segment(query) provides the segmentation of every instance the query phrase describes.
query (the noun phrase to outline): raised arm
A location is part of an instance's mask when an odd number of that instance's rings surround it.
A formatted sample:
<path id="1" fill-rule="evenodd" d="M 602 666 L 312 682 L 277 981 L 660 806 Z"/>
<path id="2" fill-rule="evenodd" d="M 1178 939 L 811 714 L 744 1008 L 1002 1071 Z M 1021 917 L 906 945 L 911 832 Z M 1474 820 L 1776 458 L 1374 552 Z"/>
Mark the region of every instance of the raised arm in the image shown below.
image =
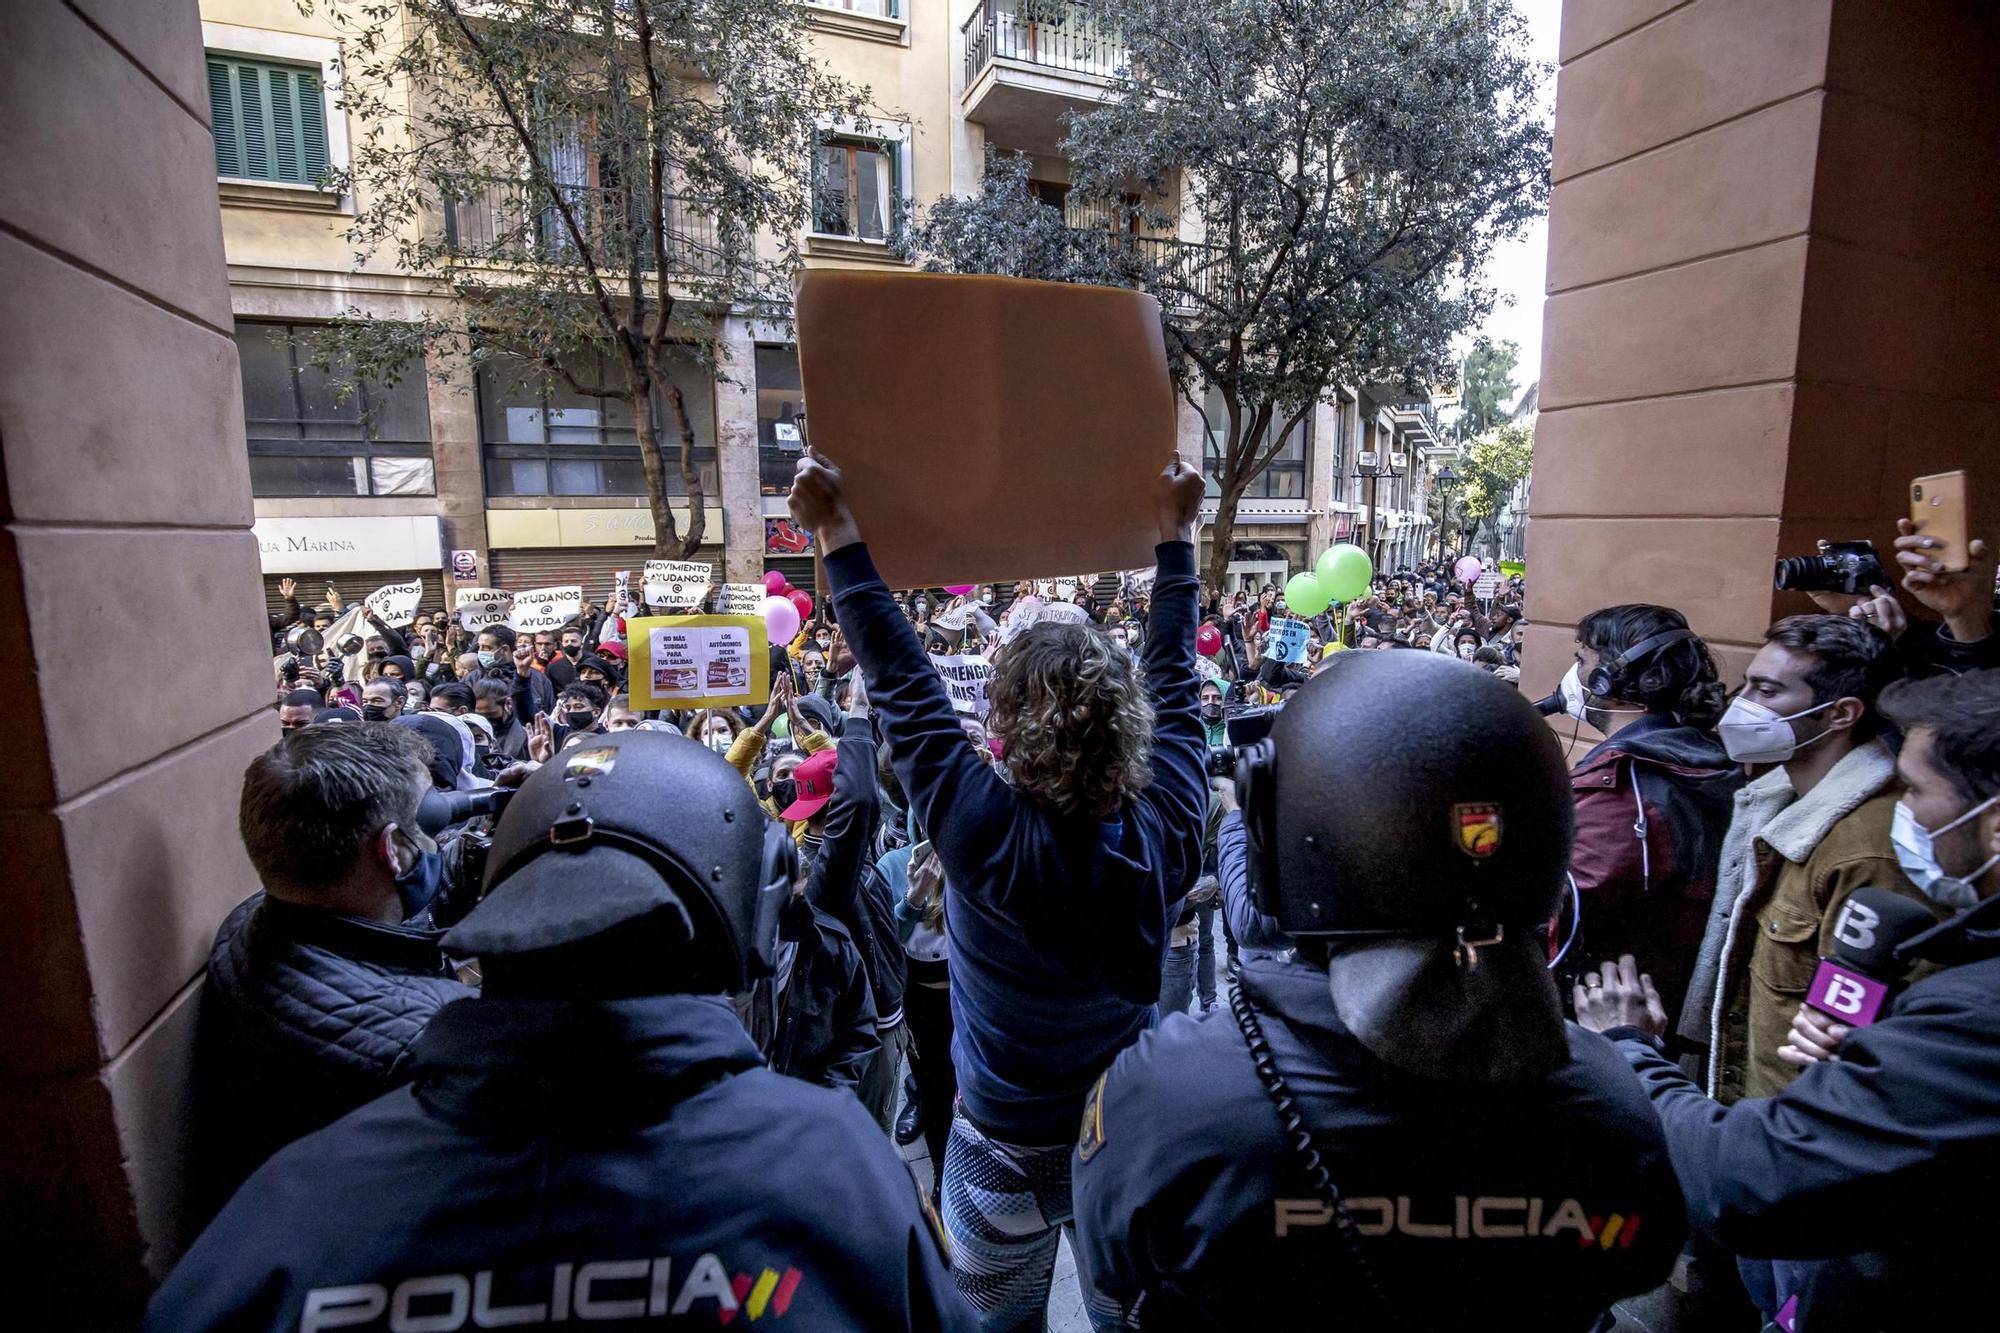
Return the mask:
<path id="1" fill-rule="evenodd" d="M 981 862 L 996 850 L 1013 822 L 1015 796 L 972 751 L 939 676 L 872 563 L 847 503 L 838 469 L 810 455 L 799 463 L 790 501 L 794 519 L 816 533 L 839 620 L 866 683 L 867 695 L 890 747 L 891 761 L 919 820 L 938 845 L 951 847 L 953 856 Z"/>
<path id="2" fill-rule="evenodd" d="M 1169 835 L 1167 845 L 1174 860 L 1166 890 L 1170 901 L 1181 896 L 1199 872 L 1208 796 L 1205 777 L 1206 741 L 1199 714 L 1195 643 L 1199 582 L 1195 574 L 1193 537 L 1202 496 L 1201 476 L 1176 459 L 1160 480 L 1157 565 L 1142 654 L 1145 676 L 1155 707 L 1153 784 L 1140 796 L 1140 803 L 1157 813 Z"/>

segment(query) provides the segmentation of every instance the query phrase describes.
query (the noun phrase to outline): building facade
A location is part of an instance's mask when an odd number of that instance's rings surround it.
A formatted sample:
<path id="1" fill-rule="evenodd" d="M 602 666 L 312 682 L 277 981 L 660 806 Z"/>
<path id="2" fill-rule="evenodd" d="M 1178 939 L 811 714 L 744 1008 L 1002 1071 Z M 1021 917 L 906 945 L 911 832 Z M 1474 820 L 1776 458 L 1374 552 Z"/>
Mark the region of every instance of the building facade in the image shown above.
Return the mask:
<path id="1" fill-rule="evenodd" d="M 310 603 L 331 586 L 350 599 L 386 582 L 423 580 L 427 606 L 442 604 L 442 579 L 515 589 L 578 582 L 595 598 L 648 554 L 655 539 L 638 445 L 622 401 L 549 391 L 496 365 L 427 365 L 425 373 L 342 400 L 299 350 L 298 333 L 348 317 L 403 321 L 448 313 L 441 289 L 377 255 L 358 259 L 346 236 L 357 200 L 317 188 L 323 169 L 344 167 L 359 134 L 340 98 L 342 34 L 324 14 L 301 15 L 293 0 L 201 0 L 202 28 L 235 336 L 241 360 L 250 468 L 268 601 L 290 577 Z M 940 196 L 976 191 L 988 146 L 1028 154 L 1035 191 L 1080 229 L 1109 225 L 1066 203 L 1070 170 L 1060 151 L 1064 114 L 1092 104 L 1124 57 L 1120 43 L 1077 4 L 1056 18 L 1012 0 L 799 0 L 817 52 L 831 72 L 872 92 L 867 135 L 830 123 L 807 170 L 838 186 L 818 192 L 799 249 L 805 266 L 900 268 L 890 242 L 898 219 Z M 1415 562 L 1428 540 L 1423 453 L 1429 427 L 1414 405 L 1361 390 L 1337 392 L 1313 412 L 1243 501 L 1232 538 L 1231 577 L 1243 583 L 1282 582 L 1334 541 L 1360 541 L 1384 568 Z M 799 583 L 810 577 L 811 543 L 791 526 L 784 498 L 800 450 L 801 374 L 787 327 L 730 312 L 717 320 L 719 376 L 690 362 L 677 374 L 694 428 L 704 494 L 704 557 L 728 580 L 750 581 L 775 568 Z M 478 198 L 444 205 L 447 234 L 473 244 L 506 230 L 505 199 Z M 1213 456 L 1201 413 L 1181 404 L 1180 448 L 1191 464 Z M 1171 245 L 1176 237 L 1130 236 L 1121 244 Z"/>

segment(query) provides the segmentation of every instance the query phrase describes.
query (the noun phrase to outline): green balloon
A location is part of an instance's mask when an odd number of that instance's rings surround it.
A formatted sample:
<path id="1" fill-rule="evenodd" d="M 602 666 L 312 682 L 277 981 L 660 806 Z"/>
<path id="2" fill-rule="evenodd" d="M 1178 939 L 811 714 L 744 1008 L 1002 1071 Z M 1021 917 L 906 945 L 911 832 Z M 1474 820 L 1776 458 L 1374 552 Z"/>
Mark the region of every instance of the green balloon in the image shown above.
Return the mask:
<path id="1" fill-rule="evenodd" d="M 1365 551 L 1356 545 L 1342 543 L 1329 547 L 1317 562 L 1318 583 L 1332 601 L 1344 604 L 1358 600 L 1366 594 L 1373 572 L 1372 563 Z"/>
<path id="2" fill-rule="evenodd" d="M 1316 615 L 1326 610 L 1330 600 L 1320 582 L 1312 571 L 1302 571 L 1288 579 L 1283 593 L 1288 607 L 1294 614 L 1306 616 Z"/>

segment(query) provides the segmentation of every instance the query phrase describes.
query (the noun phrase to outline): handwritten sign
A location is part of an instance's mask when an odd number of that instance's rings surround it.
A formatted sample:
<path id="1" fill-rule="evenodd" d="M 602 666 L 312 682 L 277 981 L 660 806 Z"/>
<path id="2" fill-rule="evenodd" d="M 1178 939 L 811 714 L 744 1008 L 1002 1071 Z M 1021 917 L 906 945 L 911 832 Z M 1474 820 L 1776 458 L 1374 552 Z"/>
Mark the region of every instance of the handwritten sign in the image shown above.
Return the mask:
<path id="1" fill-rule="evenodd" d="M 1483 601 L 1489 600 L 1498 594 L 1502 583 L 1501 577 L 1497 572 L 1489 571 L 1479 576 L 1473 587 L 1474 596 Z"/>
<path id="2" fill-rule="evenodd" d="M 682 562 L 650 560 L 645 563 L 644 578 L 644 601 L 651 606 L 691 610 L 696 609 L 713 578 L 713 568 L 706 562 Z"/>
<path id="3" fill-rule="evenodd" d="M 1300 664 L 1304 662 L 1310 635 L 1310 625 L 1303 620 L 1287 619 L 1273 629 L 1269 643 L 1263 653 L 1266 658 L 1284 664 Z"/>
<path id="4" fill-rule="evenodd" d="M 621 570 L 614 573 L 613 612 L 621 614 L 630 604 L 630 588 L 631 570 Z"/>
<path id="5" fill-rule="evenodd" d="M 633 656 L 630 684 L 633 707 L 640 710 L 697 707 L 721 708 L 766 703 L 770 693 L 770 656 L 765 625 L 757 616 L 696 615 L 634 619 L 628 622 L 628 637 Z"/>
<path id="6" fill-rule="evenodd" d="M 384 586 L 371 593 L 366 600 L 366 607 L 377 619 L 391 626 L 407 625 L 412 622 L 422 594 L 422 585 L 420 581 Z"/>
<path id="7" fill-rule="evenodd" d="M 717 588 L 712 603 L 712 613 L 719 615 L 756 615 L 767 594 L 762 583 L 726 583 Z"/>
<path id="8" fill-rule="evenodd" d="M 932 658 L 933 665 L 938 669 L 954 708 L 958 713 L 985 720 L 990 707 L 989 692 L 994 670 L 989 660 L 982 655 L 947 655 Z"/>
<path id="9" fill-rule="evenodd" d="M 581 585 L 566 585 L 527 591 L 515 594 L 507 622 L 517 631 L 531 633 L 557 630 L 580 615 L 583 597 Z"/>
<path id="10" fill-rule="evenodd" d="M 457 588 L 454 608 L 461 627 L 470 633 L 485 627 L 506 622 L 513 600 L 512 594 L 504 590 L 491 588 Z"/>

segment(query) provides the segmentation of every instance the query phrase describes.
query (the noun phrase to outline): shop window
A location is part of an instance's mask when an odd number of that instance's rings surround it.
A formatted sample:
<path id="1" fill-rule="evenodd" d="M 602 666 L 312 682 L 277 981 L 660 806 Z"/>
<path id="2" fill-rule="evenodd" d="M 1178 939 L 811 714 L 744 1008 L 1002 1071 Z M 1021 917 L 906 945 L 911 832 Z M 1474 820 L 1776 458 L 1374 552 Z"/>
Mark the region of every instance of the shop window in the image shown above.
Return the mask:
<path id="1" fill-rule="evenodd" d="M 758 450 L 761 492 L 766 495 L 787 495 L 803 448 L 802 433 L 795 420 L 803 410 L 802 386 L 796 348 L 782 345 L 759 345 L 755 350 L 756 393 L 758 416 Z"/>
<path id="2" fill-rule="evenodd" d="M 1268 467 L 1250 482 L 1242 497 L 1248 499 L 1294 499 L 1303 501 L 1305 497 L 1306 451 L 1311 416 L 1309 412 L 1293 429 Z M 1204 409 L 1209 425 L 1204 454 L 1204 471 L 1210 495 L 1218 493 L 1217 479 L 1226 451 L 1224 436 L 1228 429 L 1227 410 L 1220 393 L 1211 386 L 1205 395 Z M 1260 453 L 1268 449 L 1277 422 L 1267 426 L 1256 447 Z"/>
<path id="3" fill-rule="evenodd" d="M 306 327 L 283 324 L 242 323 L 235 332 L 242 380 L 253 496 L 264 497 L 433 495 L 435 491 L 425 374 L 421 365 L 411 365 L 394 384 L 363 382 L 344 395 L 335 386 L 351 380 L 351 371 L 316 369 L 300 343 Z"/>

